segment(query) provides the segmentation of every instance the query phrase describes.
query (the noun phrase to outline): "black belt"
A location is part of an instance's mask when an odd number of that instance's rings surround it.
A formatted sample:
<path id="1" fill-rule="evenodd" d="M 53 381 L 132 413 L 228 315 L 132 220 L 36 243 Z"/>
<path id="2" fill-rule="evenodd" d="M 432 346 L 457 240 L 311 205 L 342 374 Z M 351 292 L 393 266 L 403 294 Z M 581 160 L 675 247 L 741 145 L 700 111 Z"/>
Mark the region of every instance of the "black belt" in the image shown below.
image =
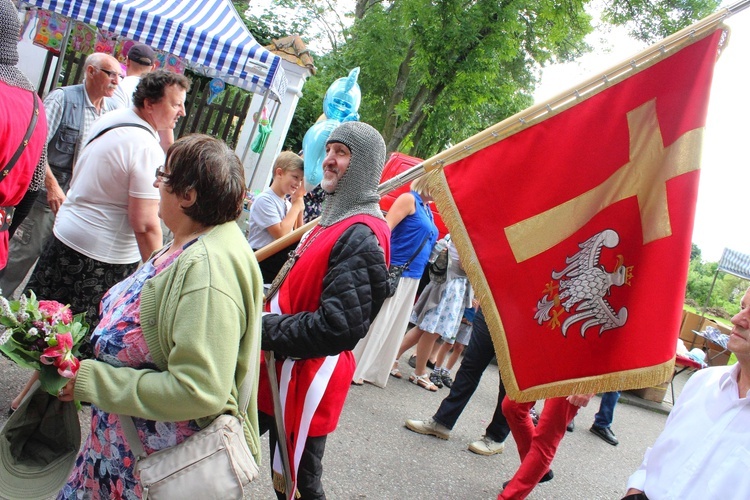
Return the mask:
<path id="1" fill-rule="evenodd" d="M 10 207 L 0 206 L 0 232 L 7 231 L 11 225 L 15 209 L 15 207 Z"/>

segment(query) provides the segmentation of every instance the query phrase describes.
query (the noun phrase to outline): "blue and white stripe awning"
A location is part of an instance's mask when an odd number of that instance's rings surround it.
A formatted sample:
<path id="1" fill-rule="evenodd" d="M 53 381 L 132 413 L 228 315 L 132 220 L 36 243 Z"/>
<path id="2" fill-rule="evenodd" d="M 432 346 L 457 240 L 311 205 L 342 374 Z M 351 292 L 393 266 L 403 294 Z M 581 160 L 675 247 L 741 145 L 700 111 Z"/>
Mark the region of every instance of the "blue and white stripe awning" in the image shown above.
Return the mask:
<path id="1" fill-rule="evenodd" d="M 287 82 L 281 63 L 281 58 L 259 45 L 252 36 L 229 0 L 25 0 L 31 4 L 143 43 L 180 57 L 189 63 L 192 68 L 208 76 L 221 78 L 225 82 L 256 93 L 263 93 L 270 88 L 273 99 L 280 100 L 286 90 Z"/>
<path id="2" fill-rule="evenodd" d="M 717 269 L 724 271 L 744 279 L 750 280 L 750 255 L 745 254 L 726 248 L 725 247 Z"/>

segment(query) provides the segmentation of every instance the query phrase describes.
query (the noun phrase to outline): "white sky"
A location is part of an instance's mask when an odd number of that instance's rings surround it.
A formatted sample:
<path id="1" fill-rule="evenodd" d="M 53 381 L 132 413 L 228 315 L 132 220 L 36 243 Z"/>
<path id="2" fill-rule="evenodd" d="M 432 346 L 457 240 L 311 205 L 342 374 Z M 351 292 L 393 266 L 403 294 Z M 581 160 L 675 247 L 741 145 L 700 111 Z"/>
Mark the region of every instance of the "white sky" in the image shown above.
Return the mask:
<path id="1" fill-rule="evenodd" d="M 750 141 L 750 128 L 747 121 L 750 116 L 750 96 L 747 91 L 750 80 L 750 65 L 747 58 L 750 53 L 750 9 L 746 9 L 725 21 L 733 29 L 728 45 L 716 64 L 709 105 L 706 129 L 704 134 L 703 157 L 694 231 L 692 240 L 702 251 L 704 261 L 718 261 L 725 246 L 750 255 L 750 241 L 743 225 L 743 200 L 747 203 L 750 185 L 750 171 L 747 145 Z M 588 54 L 573 62 L 544 68 L 541 84 L 535 93 L 536 102 L 542 102 L 623 61 L 644 49 L 645 45 L 628 38 L 622 31 L 613 31 L 604 35 L 592 35 L 589 44 L 599 47 L 594 53 Z"/>

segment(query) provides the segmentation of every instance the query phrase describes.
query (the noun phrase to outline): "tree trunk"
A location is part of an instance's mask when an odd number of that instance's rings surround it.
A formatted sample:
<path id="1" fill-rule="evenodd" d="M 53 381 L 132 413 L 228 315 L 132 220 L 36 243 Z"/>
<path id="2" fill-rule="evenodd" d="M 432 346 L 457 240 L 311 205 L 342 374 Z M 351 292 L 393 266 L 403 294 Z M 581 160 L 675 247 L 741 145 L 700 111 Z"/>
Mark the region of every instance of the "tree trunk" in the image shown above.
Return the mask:
<path id="1" fill-rule="evenodd" d="M 425 117 L 423 108 L 428 105 L 434 105 L 439 95 L 441 94 L 445 87 L 445 83 L 440 83 L 433 89 L 428 89 L 424 86 L 420 88 L 419 92 L 410 105 L 409 119 L 401 125 L 397 127 L 393 134 L 386 142 L 388 152 L 396 151 L 404 139 Z"/>
<path id="2" fill-rule="evenodd" d="M 355 6 L 355 19 L 362 19 L 369 8 L 373 5 L 380 2 L 382 0 L 357 0 Z"/>
<path id="3" fill-rule="evenodd" d="M 409 46 L 403 61 L 400 65 L 395 85 L 386 112 L 385 120 L 382 133 L 386 140 L 393 135 L 397 125 L 398 117 L 395 111 L 396 106 L 403 100 L 404 95 L 411 69 L 411 62 L 415 53 L 414 48 L 414 42 L 412 41 Z"/>

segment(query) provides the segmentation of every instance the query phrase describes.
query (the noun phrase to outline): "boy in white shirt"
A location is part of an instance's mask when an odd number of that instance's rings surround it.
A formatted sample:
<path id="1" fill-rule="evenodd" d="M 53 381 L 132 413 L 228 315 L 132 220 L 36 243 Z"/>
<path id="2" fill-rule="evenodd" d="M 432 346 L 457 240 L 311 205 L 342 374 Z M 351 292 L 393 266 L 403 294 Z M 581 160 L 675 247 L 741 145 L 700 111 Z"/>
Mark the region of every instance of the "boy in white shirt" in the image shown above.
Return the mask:
<path id="1" fill-rule="evenodd" d="M 278 156 L 273 169 L 274 175 L 271 185 L 255 198 L 250 209 L 248 241 L 253 249 L 257 250 L 288 234 L 301 225 L 304 209 L 304 164 L 301 157 L 290 151 L 285 151 Z M 288 256 L 286 251 L 280 251 L 259 263 L 265 283 L 271 283 Z M 286 195 L 291 196 L 291 201 L 287 200 Z"/>

